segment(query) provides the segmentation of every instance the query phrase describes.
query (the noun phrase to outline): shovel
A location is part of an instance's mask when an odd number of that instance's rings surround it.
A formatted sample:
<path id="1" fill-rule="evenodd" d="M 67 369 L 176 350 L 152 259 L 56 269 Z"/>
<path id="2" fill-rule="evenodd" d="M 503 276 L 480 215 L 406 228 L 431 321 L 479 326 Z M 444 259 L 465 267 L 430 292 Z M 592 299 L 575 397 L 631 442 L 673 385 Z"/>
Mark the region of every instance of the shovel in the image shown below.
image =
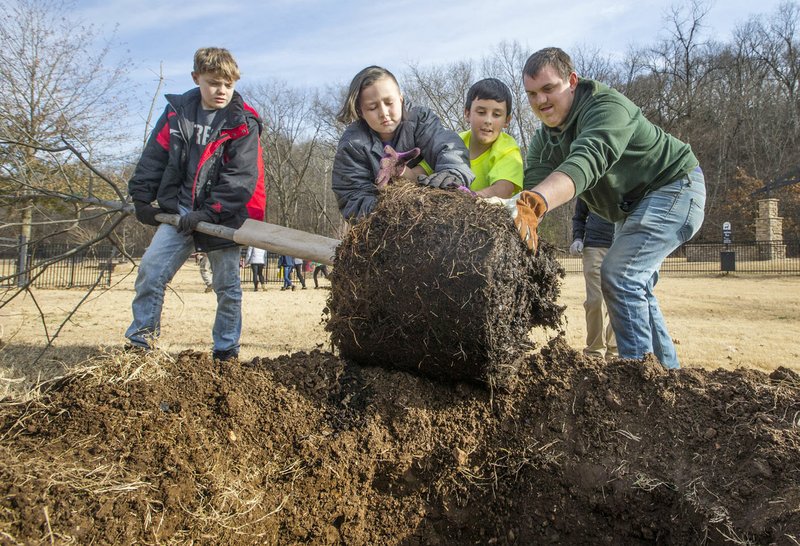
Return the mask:
<path id="1" fill-rule="evenodd" d="M 281 255 L 290 255 L 294 257 L 317 262 L 329 265 L 333 265 L 335 251 L 341 240 L 331 238 L 277 225 L 251 219 L 247 219 L 241 227 L 237 229 L 200 221 L 195 230 L 199 232 L 233 241 L 241 245 L 257 247 Z M 154 217 L 160 222 L 177 226 L 180 216 L 176 214 L 159 213 Z"/>
<path id="2" fill-rule="evenodd" d="M 199 232 L 233 241 L 239 244 L 264 249 L 280 255 L 287 255 L 328 265 L 333 265 L 335 252 L 340 240 L 251 219 L 247 219 L 241 227 L 237 229 L 200 221 L 196 228 Z M 70 196 L 64 196 L 65 199 L 99 205 L 110 209 L 124 211 L 134 213 L 133 205 L 115 201 L 108 201 L 90 197 L 77 198 Z M 176 214 L 159 213 L 154 217 L 160 222 L 177 226 L 180 216 Z"/>

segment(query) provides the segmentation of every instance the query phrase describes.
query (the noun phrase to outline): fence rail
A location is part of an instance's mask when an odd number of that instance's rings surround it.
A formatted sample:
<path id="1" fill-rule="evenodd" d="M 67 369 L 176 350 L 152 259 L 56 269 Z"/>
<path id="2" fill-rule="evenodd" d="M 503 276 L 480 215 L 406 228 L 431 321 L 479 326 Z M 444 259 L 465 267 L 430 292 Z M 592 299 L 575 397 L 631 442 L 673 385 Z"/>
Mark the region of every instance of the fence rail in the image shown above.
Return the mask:
<path id="1" fill-rule="evenodd" d="M 661 275 L 679 275 L 694 276 L 727 274 L 800 275 L 800 240 L 776 242 L 743 242 L 730 244 L 718 243 L 689 243 L 678 248 L 664 261 L 660 270 Z M 565 254 L 558 258 L 567 273 L 581 273 L 583 269 L 581 257 L 573 257 Z"/>
<path id="2" fill-rule="evenodd" d="M 800 275 L 800 241 L 784 241 L 779 243 L 755 242 L 729 243 L 690 243 L 679 248 L 664 261 L 660 270 L 662 275 L 674 275 L 697 276 L 726 274 L 757 275 Z M 71 247 L 66 244 L 50 244 L 31 245 L 29 256 L 31 271 L 32 285 L 38 288 L 85 288 L 96 284 L 110 286 L 112 272 L 118 259 L 117 250 L 111 246 L 96 246 L 49 264 L 52 259 L 69 251 Z M 17 286 L 19 266 L 18 245 L 0 244 L 0 288 Z M 267 283 L 282 283 L 282 273 L 277 264 L 278 256 L 268 252 L 264 272 Z M 582 261 L 580 257 L 572 257 L 565 252 L 558 258 L 567 273 L 582 273 Z M 252 270 L 246 266 L 241 271 L 242 284 L 252 284 Z M 311 281 L 312 272 L 305 272 L 307 282 Z"/>

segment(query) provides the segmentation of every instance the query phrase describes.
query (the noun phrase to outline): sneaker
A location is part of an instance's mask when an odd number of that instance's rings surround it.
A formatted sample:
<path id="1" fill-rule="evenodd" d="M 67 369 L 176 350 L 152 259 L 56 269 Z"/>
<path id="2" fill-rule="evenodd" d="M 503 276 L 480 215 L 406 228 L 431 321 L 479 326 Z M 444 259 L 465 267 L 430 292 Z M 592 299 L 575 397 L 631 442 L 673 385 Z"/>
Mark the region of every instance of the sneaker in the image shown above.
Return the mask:
<path id="1" fill-rule="evenodd" d="M 212 354 L 213 358 L 221 362 L 226 362 L 233 361 L 238 359 L 238 352 L 234 350 L 218 351 L 214 350 Z"/>
<path id="2" fill-rule="evenodd" d="M 138 354 L 143 355 L 148 353 L 152 350 L 148 347 L 137 345 L 129 342 L 124 345 L 122 349 L 123 353 L 134 354 Z"/>
<path id="3" fill-rule="evenodd" d="M 296 288 L 293 284 L 291 287 L 292 292 L 293 290 L 294 292 Z"/>
<path id="4" fill-rule="evenodd" d="M 304 284 L 302 287 L 303 290 L 307 289 L 307 288 Z"/>

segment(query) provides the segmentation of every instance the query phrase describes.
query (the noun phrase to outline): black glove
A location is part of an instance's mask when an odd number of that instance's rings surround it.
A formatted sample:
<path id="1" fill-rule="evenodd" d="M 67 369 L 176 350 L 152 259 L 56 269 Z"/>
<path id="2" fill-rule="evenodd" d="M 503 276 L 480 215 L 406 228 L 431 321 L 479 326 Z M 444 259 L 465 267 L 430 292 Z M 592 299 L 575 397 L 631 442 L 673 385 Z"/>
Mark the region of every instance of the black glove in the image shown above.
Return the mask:
<path id="1" fill-rule="evenodd" d="M 204 210 L 193 211 L 181 216 L 177 226 L 177 231 L 182 234 L 187 235 L 194 231 L 199 223 L 200 222 L 211 222 L 213 219 L 210 213 Z"/>
<path id="2" fill-rule="evenodd" d="M 465 185 L 460 172 L 453 170 L 444 170 L 428 175 L 422 175 L 418 176 L 418 184 L 425 185 L 433 188 L 446 189 L 452 189 Z"/>
<path id="3" fill-rule="evenodd" d="M 146 225 L 157 226 L 161 224 L 155 219 L 155 215 L 162 212 L 159 208 L 155 207 L 148 203 L 141 201 L 134 201 L 135 215 L 138 221 Z"/>

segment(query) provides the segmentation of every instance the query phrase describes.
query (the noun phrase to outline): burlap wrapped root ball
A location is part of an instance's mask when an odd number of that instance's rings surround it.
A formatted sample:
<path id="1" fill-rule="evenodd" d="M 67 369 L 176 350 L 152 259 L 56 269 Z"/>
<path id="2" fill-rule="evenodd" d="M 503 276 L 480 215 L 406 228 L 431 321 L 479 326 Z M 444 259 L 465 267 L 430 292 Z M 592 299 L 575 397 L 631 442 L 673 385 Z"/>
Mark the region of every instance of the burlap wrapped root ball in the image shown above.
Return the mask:
<path id="1" fill-rule="evenodd" d="M 507 209 L 469 196 L 461 192 L 432 189 L 408 182 L 397 182 L 384 189 L 375 211 L 352 227 L 337 250 L 328 307 L 330 315 L 326 328 L 342 357 L 365 365 L 376 365 L 419 373 L 441 380 L 455 381 L 472 380 L 503 389 L 511 388 L 525 350 L 529 349 L 528 333 L 535 326 L 558 327 L 563 309 L 556 304 L 564 269 L 553 259 L 553 249 L 545 242 L 535 258 L 521 242 Z"/>

